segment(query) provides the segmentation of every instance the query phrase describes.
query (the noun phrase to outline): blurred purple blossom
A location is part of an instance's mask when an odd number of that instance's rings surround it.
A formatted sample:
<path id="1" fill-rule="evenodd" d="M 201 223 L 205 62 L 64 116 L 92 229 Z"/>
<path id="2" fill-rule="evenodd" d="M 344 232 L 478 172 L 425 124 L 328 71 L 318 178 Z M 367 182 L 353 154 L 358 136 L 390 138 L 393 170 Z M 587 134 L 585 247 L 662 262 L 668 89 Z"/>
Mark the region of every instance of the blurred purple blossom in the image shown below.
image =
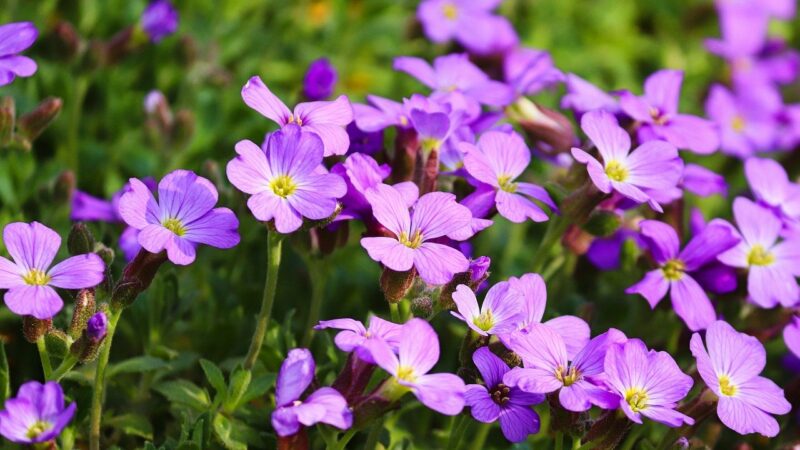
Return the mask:
<path id="1" fill-rule="evenodd" d="M 303 91 L 306 98 L 311 101 L 325 100 L 332 95 L 337 81 L 337 71 L 327 58 L 320 58 L 310 64 L 303 80 Z"/>
<path id="2" fill-rule="evenodd" d="M 15 22 L 6 24 L 0 25 L 0 86 L 9 85 L 17 76 L 24 77 L 31 77 L 37 70 L 37 63 L 30 58 L 18 54 L 29 48 L 38 37 L 38 30 L 32 22 Z"/>
<path id="3" fill-rule="evenodd" d="M 50 381 L 43 384 L 36 381 L 28 381 L 21 386 L 16 396 L 5 401 L 4 408 L 0 413 L 0 435 L 12 442 L 20 444 L 34 444 L 47 442 L 55 439 L 73 418 L 77 407 L 74 402 L 65 408 L 62 388 L 56 381 Z"/>
<path id="4" fill-rule="evenodd" d="M 153 0 L 148 5 L 143 12 L 140 20 L 141 26 L 152 42 L 157 43 L 168 36 L 172 34 L 177 30 L 179 22 L 179 15 L 177 9 L 167 0 Z"/>
<path id="5" fill-rule="evenodd" d="M 420 3 L 417 12 L 417 16 L 423 26 L 426 35 L 432 42 L 441 44 L 454 39 L 472 53 L 483 55 L 493 53 L 500 53 L 514 47 L 518 43 L 518 38 L 510 22 L 504 17 L 493 15 L 492 11 L 499 5 L 502 0 L 425 0 Z"/>

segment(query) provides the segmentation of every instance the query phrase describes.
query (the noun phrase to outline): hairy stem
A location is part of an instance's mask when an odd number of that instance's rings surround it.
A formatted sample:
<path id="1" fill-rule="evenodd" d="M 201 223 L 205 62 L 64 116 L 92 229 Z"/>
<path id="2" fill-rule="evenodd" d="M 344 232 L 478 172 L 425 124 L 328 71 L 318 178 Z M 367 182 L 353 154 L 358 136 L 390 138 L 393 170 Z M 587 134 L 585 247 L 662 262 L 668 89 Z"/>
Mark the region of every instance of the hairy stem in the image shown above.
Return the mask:
<path id="1" fill-rule="evenodd" d="M 113 308 L 111 313 L 108 325 L 107 334 L 101 352 L 97 361 L 91 405 L 90 410 L 90 450 L 100 450 L 101 421 L 105 382 L 105 374 L 109 359 L 113 339 L 117 324 L 120 318 L 122 312 L 122 308 Z"/>
<path id="2" fill-rule="evenodd" d="M 36 342 L 41 361 L 44 377 L 46 380 L 51 379 L 52 373 L 52 368 L 49 355 L 46 344 L 44 335 L 40 336 Z"/>

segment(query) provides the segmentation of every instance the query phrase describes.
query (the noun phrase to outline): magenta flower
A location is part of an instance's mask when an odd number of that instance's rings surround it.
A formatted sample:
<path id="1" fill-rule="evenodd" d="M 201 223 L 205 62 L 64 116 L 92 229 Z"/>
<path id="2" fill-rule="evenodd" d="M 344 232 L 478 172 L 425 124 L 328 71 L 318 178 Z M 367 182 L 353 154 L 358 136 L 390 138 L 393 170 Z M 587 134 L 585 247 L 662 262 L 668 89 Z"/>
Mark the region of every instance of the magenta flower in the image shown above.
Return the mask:
<path id="1" fill-rule="evenodd" d="M 494 131 L 483 133 L 476 146 L 465 142 L 460 145 L 460 149 L 465 153 L 464 165 L 468 173 L 477 180 L 492 187 L 495 193 L 494 198 L 498 212 L 504 217 L 513 222 L 520 223 L 528 219 L 537 222 L 547 221 L 548 216 L 532 199 L 542 202 L 555 211 L 556 205 L 544 188 L 534 184 L 516 181 L 530 163 L 530 151 L 521 136 L 514 132 L 509 133 Z"/>
<path id="2" fill-rule="evenodd" d="M 506 54 L 503 62 L 505 81 L 513 88 L 517 95 L 532 95 L 543 90 L 554 86 L 565 81 L 565 75 L 556 68 L 550 54 L 545 51 L 521 47 Z"/>
<path id="3" fill-rule="evenodd" d="M 783 331 L 783 338 L 787 347 L 796 357 L 800 358 L 800 316 L 794 315 Z"/>
<path id="4" fill-rule="evenodd" d="M 451 314 L 466 323 L 470 329 L 481 335 L 486 336 L 496 334 L 507 334 L 518 330 L 524 318 L 523 305 L 521 295 L 517 290 L 511 288 L 509 282 L 500 282 L 491 287 L 486 295 L 482 305 L 479 309 L 475 294 L 467 285 L 458 285 L 452 296 L 457 308 L 457 312 L 452 310 Z"/>
<path id="5" fill-rule="evenodd" d="M 76 410 L 76 403 L 72 403 L 65 408 L 62 388 L 57 382 L 53 381 L 42 384 L 36 381 L 30 381 L 25 383 L 20 387 L 16 397 L 6 400 L 4 408 L 0 413 L 0 435 L 12 442 L 20 444 L 34 444 L 47 442 L 56 438 L 72 419 Z"/>
<path id="6" fill-rule="evenodd" d="M 276 407 L 271 416 L 271 423 L 278 436 L 284 437 L 293 435 L 300 431 L 301 426 L 312 426 L 318 423 L 324 423 L 343 430 L 349 429 L 352 425 L 352 413 L 346 401 L 339 392 L 332 388 L 326 387 L 319 388 L 304 400 L 300 400 L 301 396 L 311 383 L 314 377 L 315 363 L 309 350 L 302 348 L 298 348 L 290 351 L 281 366 L 277 379 L 275 394 Z"/>
<path id="7" fill-rule="evenodd" d="M 466 271 L 469 265 L 467 258 L 457 250 L 434 240 L 460 231 L 471 223 L 472 215 L 467 208 L 457 203 L 454 194 L 439 192 L 428 193 L 419 198 L 410 212 L 401 194 L 393 187 L 382 184 L 366 192 L 366 198 L 372 206 L 373 213 L 378 222 L 395 235 L 391 237 L 366 237 L 361 239 L 361 244 L 367 251 L 372 259 L 395 271 L 407 271 L 415 268 L 424 282 L 434 285 L 441 285 L 451 280 L 454 274 Z"/>
<path id="8" fill-rule="evenodd" d="M 424 0 L 418 7 L 417 16 L 422 24 L 426 36 L 435 43 L 444 43 L 453 39 L 473 53 L 480 54 L 498 53 L 514 47 L 518 43 L 518 38 L 510 22 L 505 17 L 493 15 L 492 12 L 502 0 Z"/>
<path id="9" fill-rule="evenodd" d="M 677 185 L 683 171 L 683 162 L 678 156 L 678 151 L 672 144 L 662 141 L 647 141 L 631 152 L 631 139 L 612 114 L 604 111 L 593 111 L 584 114 L 581 120 L 581 128 L 592 141 L 603 159 L 602 165 L 595 158 L 579 148 L 572 148 L 572 155 L 580 164 L 585 164 L 594 185 L 602 192 L 608 194 L 615 191 L 638 203 L 649 203 L 654 210 L 662 212 L 661 205 L 644 190 L 669 190 Z"/>
<path id="10" fill-rule="evenodd" d="M 218 198 L 217 190 L 210 181 L 190 171 L 182 170 L 175 170 L 164 177 L 158 184 L 158 202 L 144 182 L 134 178 L 130 179 L 130 190 L 123 195 L 119 204 L 119 212 L 124 221 L 132 228 L 139 230 L 138 242 L 147 252 L 158 253 L 166 250 L 169 260 L 178 265 L 189 265 L 195 260 L 197 244 L 204 244 L 219 248 L 231 248 L 239 243 L 238 220 L 229 208 L 214 208 Z"/>
<path id="11" fill-rule="evenodd" d="M 736 246 L 740 240 L 731 229 L 729 224 L 714 220 L 680 250 L 680 240 L 674 229 L 665 223 L 653 220 L 645 220 L 640 223 L 641 235 L 646 241 L 658 268 L 647 273 L 641 281 L 625 290 L 629 294 L 642 294 L 653 309 L 670 290 L 672 303 L 675 312 L 687 325 L 693 331 L 707 328 L 716 318 L 714 307 L 703 289 L 693 277 L 692 273 L 715 261 L 718 255 Z"/>
<path id="12" fill-rule="evenodd" d="M 642 424 L 642 416 L 671 427 L 694 424 L 694 419 L 675 410 L 678 403 L 687 395 L 693 384 L 692 378 L 682 372 L 676 363 L 668 353 L 649 350 L 640 339 L 631 339 L 622 344 L 611 345 L 607 350 L 604 362 L 604 369 L 607 385 L 621 398 L 620 406 L 628 418 L 635 423 Z"/>
<path id="13" fill-rule="evenodd" d="M 548 394 L 557 390 L 560 403 L 565 409 L 576 412 L 588 411 L 593 405 L 606 409 L 615 409 L 619 403 L 619 398 L 608 390 L 604 383 L 603 367 L 606 351 L 610 345 L 625 342 L 626 338 L 622 332 L 612 329 L 592 339 L 573 357 L 568 356 L 565 342 L 557 332 L 545 324 L 533 324 L 528 328 L 528 332 L 512 335 L 509 339 L 509 348 L 522 358 L 524 368 L 514 368 L 503 377 L 504 384 L 521 389 L 522 391 L 537 394 Z"/>
<path id="14" fill-rule="evenodd" d="M 756 152 L 769 150 L 774 141 L 777 124 L 771 111 L 763 106 L 759 100 L 753 96 L 735 95 L 726 88 L 720 85 L 713 85 L 705 104 L 706 113 L 710 119 L 717 124 L 720 134 L 720 148 L 724 153 L 741 158 L 745 158 Z"/>
<path id="15" fill-rule="evenodd" d="M 361 322 L 348 318 L 321 321 L 314 328 L 319 330 L 332 328 L 342 330 L 335 337 L 334 341 L 337 347 L 344 352 L 355 352 L 360 359 L 371 364 L 375 364 L 367 344 L 370 340 L 379 339 L 389 344 L 391 348 L 397 351 L 403 326 L 382 319 L 376 316 L 371 316 L 369 322 L 369 328 L 365 327 Z"/>
<path id="16" fill-rule="evenodd" d="M 786 414 L 791 410 L 791 406 L 784 396 L 783 390 L 769 379 L 759 376 L 766 364 L 766 353 L 762 344 L 754 337 L 738 332 L 725 321 L 715 321 L 706 332 L 704 347 L 702 337 L 697 333 L 693 334 L 691 341 L 691 350 L 697 361 L 697 369 L 706 384 L 719 398 L 717 414 L 722 423 L 739 434 L 758 433 L 771 438 L 779 433 L 780 428 L 777 422 L 770 414 Z"/>
<path id="17" fill-rule="evenodd" d="M 331 96 L 335 87 L 337 80 L 337 71 L 327 58 L 320 58 L 311 63 L 307 71 L 303 81 L 303 91 L 306 98 L 312 101 L 316 101 L 323 100 Z"/>
<path id="18" fill-rule="evenodd" d="M 745 175 L 748 183 L 758 203 L 774 211 L 784 222 L 784 227 L 794 228 L 800 226 L 800 189 L 800 185 L 791 181 L 782 165 L 776 161 L 769 159 L 749 158 L 745 163 Z"/>
<path id="19" fill-rule="evenodd" d="M 473 353 L 472 358 L 484 382 L 484 385 L 475 384 L 467 385 L 465 395 L 466 405 L 470 407 L 472 416 L 478 421 L 485 423 L 492 423 L 499 420 L 502 432 L 506 439 L 512 442 L 523 442 L 528 435 L 539 433 L 540 421 L 538 414 L 530 407 L 545 401 L 543 395 L 524 392 L 518 388 L 505 385 L 503 379 L 510 369 L 503 360 L 491 352 L 488 347 L 481 347 Z"/>
<path id="20" fill-rule="evenodd" d="M 778 242 L 782 226 L 781 221 L 769 210 L 760 206 L 745 198 L 739 197 L 734 200 L 733 211 L 738 228 L 733 233 L 742 240 L 737 246 L 719 255 L 718 259 L 727 266 L 748 269 L 748 289 L 749 297 L 755 304 L 764 308 L 771 308 L 779 304 L 788 307 L 795 305 L 800 298 L 800 290 L 795 277 L 800 275 L 800 239 L 792 239 Z"/>
<path id="21" fill-rule="evenodd" d="M 440 351 L 438 336 L 429 323 L 422 319 L 415 318 L 403 325 L 397 356 L 387 342 L 380 340 L 372 340 L 367 345 L 377 365 L 393 376 L 389 383 L 395 383 L 411 392 L 427 407 L 444 415 L 458 415 L 462 410 L 465 403 L 464 395 L 465 387 L 463 380 L 454 374 L 444 373 L 428 374 L 439 359 Z"/>
<path id="22" fill-rule="evenodd" d="M 61 238 L 55 231 L 37 222 L 27 223 L 17 222 L 6 225 L 3 231 L 3 241 L 14 262 L 0 256 L 0 289 L 8 289 L 3 298 L 9 310 L 19 315 L 29 315 L 41 320 L 50 319 L 62 309 L 63 302 L 60 296 L 53 288 L 72 289 L 80 289 L 94 287 L 104 279 L 105 265 L 100 257 L 92 253 L 70 257 L 50 268 L 61 243 Z"/>
<path id="23" fill-rule="evenodd" d="M 38 37 L 38 31 L 32 22 L 17 22 L 0 25 L 0 87 L 9 84 L 18 76 L 23 77 L 31 77 L 37 70 L 37 64 L 32 59 L 18 54 L 31 46 Z"/>
<path id="24" fill-rule="evenodd" d="M 345 154 L 349 147 L 349 137 L 345 128 L 353 119 L 353 110 L 347 97 L 343 95 L 339 97 L 334 101 L 324 101 L 300 103 L 292 111 L 276 96 L 271 92 L 257 75 L 249 79 L 242 89 L 241 94 L 245 104 L 282 127 L 292 124 L 302 127 L 304 131 L 309 131 L 319 136 L 324 145 L 324 156 L 339 155 Z"/>
<path id="25" fill-rule="evenodd" d="M 678 105 L 681 86 L 683 79 L 683 72 L 675 70 L 661 70 L 651 75 L 645 82 L 644 95 L 639 98 L 628 92 L 623 93 L 620 99 L 620 106 L 625 113 L 640 123 L 638 131 L 638 140 L 643 143 L 654 140 L 665 140 L 680 149 L 687 149 L 700 154 L 711 154 L 719 148 L 719 138 L 716 130 L 710 121 L 694 116 L 678 113 Z"/>
<path id="26" fill-rule="evenodd" d="M 141 27 L 153 43 L 157 43 L 172 34 L 177 30 L 179 21 L 179 15 L 177 9 L 167 0 L 152 0 L 143 12 L 141 18 Z"/>
<path id="27" fill-rule="evenodd" d="M 229 162 L 227 168 L 227 177 L 236 188 L 251 195 L 247 206 L 258 220 L 266 222 L 274 220 L 276 229 L 281 233 L 295 232 L 303 224 L 303 219 L 320 220 L 330 217 L 337 209 L 337 199 L 345 195 L 348 187 L 339 175 L 325 173 L 323 165 L 323 143 L 316 134 L 305 132 L 297 125 L 289 125 L 269 135 L 264 150 L 248 139 L 236 143 L 237 157 Z"/>

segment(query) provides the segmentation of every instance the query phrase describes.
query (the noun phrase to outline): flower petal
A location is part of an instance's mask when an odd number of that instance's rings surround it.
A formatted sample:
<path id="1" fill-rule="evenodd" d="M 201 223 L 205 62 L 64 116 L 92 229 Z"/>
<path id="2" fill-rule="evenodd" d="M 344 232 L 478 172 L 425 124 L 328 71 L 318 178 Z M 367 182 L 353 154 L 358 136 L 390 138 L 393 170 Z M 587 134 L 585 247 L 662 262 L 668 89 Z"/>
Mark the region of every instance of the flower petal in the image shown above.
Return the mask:
<path id="1" fill-rule="evenodd" d="M 486 386 L 494 386 L 503 382 L 503 377 L 510 369 L 508 365 L 499 357 L 492 352 L 488 347 L 481 347 L 473 353 L 472 358 Z"/>
<path id="2" fill-rule="evenodd" d="M 7 224 L 3 231 L 3 239 L 5 246 L 17 265 L 21 267 L 26 271 L 33 269 L 37 269 L 41 271 L 46 271 L 52 262 L 61 244 L 61 238 L 55 231 L 37 222 L 26 223 L 20 222 Z"/>
<path id="3" fill-rule="evenodd" d="M 466 386 L 465 395 L 465 404 L 470 407 L 472 417 L 479 422 L 487 423 L 491 423 L 495 421 L 499 418 L 501 410 L 500 406 L 492 399 L 488 392 L 486 387 L 479 385 L 472 384 Z"/>
<path id="4" fill-rule="evenodd" d="M 501 429 L 505 438 L 511 442 L 517 443 L 526 440 L 528 435 L 539 433 L 540 425 L 540 420 L 538 414 L 529 407 L 516 405 L 514 406 L 505 408 L 501 411 L 500 418 Z"/>
<path id="5" fill-rule="evenodd" d="M 48 286 L 32 285 L 24 285 L 11 288 L 5 293 L 4 300 L 8 308 L 17 315 L 29 315 L 41 320 L 50 319 L 60 311 L 63 306 L 63 302 L 54 289 Z"/>
<path id="6" fill-rule="evenodd" d="M 241 93 L 243 99 L 246 105 L 273 121 L 281 125 L 286 124 L 291 113 L 287 106 L 276 96 L 272 93 L 258 76 L 252 76 L 242 88 Z"/>
<path id="7" fill-rule="evenodd" d="M 436 243 L 426 242 L 414 252 L 414 265 L 423 281 L 431 285 L 441 285 L 450 281 L 456 273 L 466 272 L 469 267 L 469 261 L 460 251 L 446 245 Z"/>
<path id="8" fill-rule="evenodd" d="M 413 391 L 419 401 L 429 408 L 442 414 L 451 416 L 459 414 L 463 409 L 465 405 L 465 397 L 464 399 L 465 386 L 463 380 L 456 375 L 445 373 L 421 375 L 414 384 Z"/>
<path id="9" fill-rule="evenodd" d="M 56 287 L 67 289 L 80 289 L 93 287 L 101 283 L 105 275 L 105 262 L 97 255 L 92 253 L 70 257 L 56 265 L 50 270 L 48 274 L 51 278 L 49 284 Z"/>
<path id="10" fill-rule="evenodd" d="M 584 132 L 595 145 L 603 159 L 604 163 L 607 164 L 611 161 L 625 161 L 631 146 L 630 136 L 620 127 L 616 118 L 611 114 L 605 111 L 598 110 L 586 113 L 581 119 L 581 128 Z"/>
<path id="11" fill-rule="evenodd" d="M 439 343 L 437 334 L 428 322 L 422 319 L 412 319 L 403 326 L 403 337 L 399 344 L 398 354 L 399 364 L 403 367 L 408 367 L 413 368 L 415 373 L 419 376 L 428 373 L 439 359 Z"/>
<path id="12" fill-rule="evenodd" d="M 706 328 L 716 320 L 716 314 L 714 308 L 705 292 L 695 280 L 689 274 L 684 274 L 681 279 L 671 283 L 671 298 L 673 307 L 676 313 L 687 325 L 691 331 L 698 331 Z"/>

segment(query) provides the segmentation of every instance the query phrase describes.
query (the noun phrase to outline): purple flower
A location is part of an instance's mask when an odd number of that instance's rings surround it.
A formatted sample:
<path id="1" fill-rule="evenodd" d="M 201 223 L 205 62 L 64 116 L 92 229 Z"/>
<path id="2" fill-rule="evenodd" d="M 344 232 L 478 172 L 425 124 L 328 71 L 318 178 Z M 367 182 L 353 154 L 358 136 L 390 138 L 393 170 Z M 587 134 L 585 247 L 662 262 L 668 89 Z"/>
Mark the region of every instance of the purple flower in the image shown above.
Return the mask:
<path id="1" fill-rule="evenodd" d="M 55 439 L 72 419 L 76 410 L 76 406 L 74 402 L 65 408 L 62 388 L 57 382 L 53 381 L 42 384 L 36 381 L 30 381 L 25 383 L 20 387 L 16 397 L 6 400 L 4 408 L 0 413 L 0 435 L 12 442 L 20 444 L 33 444 L 46 442 Z"/>
<path id="2" fill-rule="evenodd" d="M 456 249 L 433 241 L 438 238 L 456 233 L 471 223 L 472 215 L 467 208 L 457 203 L 454 195 L 442 192 L 433 192 L 424 195 L 417 200 L 410 213 L 403 196 L 393 187 L 381 184 L 366 192 L 366 197 L 372 206 L 373 213 L 378 222 L 392 233 L 394 237 L 366 237 L 361 239 L 361 244 L 367 251 L 372 259 L 395 271 L 407 271 L 415 268 L 422 279 L 428 284 L 437 285 L 444 284 L 451 280 L 454 274 L 464 272 L 468 269 L 469 263 L 466 257 Z"/>
<path id="3" fill-rule="evenodd" d="M 311 132 L 319 136 L 324 146 L 324 156 L 339 155 L 345 154 L 349 147 L 349 137 L 345 128 L 353 119 L 353 110 L 347 97 L 343 95 L 339 97 L 334 101 L 324 101 L 300 103 L 292 111 L 276 96 L 271 92 L 257 75 L 249 79 L 242 89 L 241 94 L 244 101 L 248 106 L 283 127 L 292 124 L 299 126 L 305 131 Z"/>
<path id="4" fill-rule="evenodd" d="M 642 424 L 642 416 L 671 427 L 694 424 L 694 419 L 675 410 L 678 402 L 686 396 L 693 384 L 692 378 L 682 372 L 676 363 L 668 353 L 649 350 L 640 339 L 631 339 L 622 344 L 616 344 L 609 347 L 604 360 L 604 369 L 607 385 L 621 398 L 620 405 L 623 411 L 630 420 L 638 424 Z"/>
<path id="5" fill-rule="evenodd" d="M 70 257 L 50 268 L 52 262 L 61 245 L 61 238 L 55 231 L 37 222 L 27 223 L 17 222 L 6 225 L 3 231 L 3 241 L 14 262 L 0 256 L 0 289 L 8 289 L 3 299 L 10 310 L 19 315 L 30 315 L 41 320 L 51 318 L 61 310 L 63 302 L 54 287 L 65 289 L 80 289 L 94 287 L 104 279 L 105 265 L 100 257 L 92 253 Z"/>
<path id="6" fill-rule="evenodd" d="M 540 201 L 555 210 L 556 206 L 545 189 L 537 185 L 515 181 L 524 171 L 530 162 L 530 151 L 521 136 L 514 132 L 509 133 L 490 131 L 483 134 L 476 145 L 465 143 L 460 144 L 461 150 L 465 153 L 464 164 L 467 171 L 472 177 L 492 187 L 494 194 L 494 200 L 499 213 L 512 222 L 521 223 L 528 219 L 538 222 L 546 221 L 549 216 L 535 203 L 530 198 Z"/>
<path id="7" fill-rule="evenodd" d="M 365 132 L 372 132 L 382 130 L 391 126 L 406 128 L 410 126 L 410 119 L 403 103 L 398 102 L 374 95 L 368 95 L 367 100 L 369 104 L 352 104 L 355 123 L 359 129 Z"/>
<path id="8" fill-rule="evenodd" d="M 482 305 L 479 309 L 475 293 L 467 286 L 462 284 L 458 286 L 452 296 L 457 308 L 457 312 L 450 312 L 457 318 L 467 323 L 468 327 L 477 333 L 484 336 L 496 334 L 507 334 L 518 330 L 522 321 L 525 317 L 522 308 L 523 304 L 520 293 L 511 287 L 508 282 L 500 282 L 491 287 L 486 295 Z"/>
<path id="9" fill-rule="evenodd" d="M 36 62 L 29 58 L 18 54 L 31 46 L 38 37 L 38 31 L 32 22 L 17 22 L 0 25 L 0 87 L 9 84 L 18 76 L 23 77 L 31 77 L 37 70 L 37 66 Z"/>
<path id="10" fill-rule="evenodd" d="M 371 316 L 368 329 L 360 322 L 350 318 L 336 319 L 319 322 L 315 329 L 319 330 L 331 328 L 343 330 L 335 336 L 335 344 L 343 352 L 355 352 L 360 359 L 371 364 L 375 364 L 367 344 L 370 340 L 377 339 L 384 341 L 396 350 L 399 344 L 402 326 L 382 319 L 376 316 Z"/>
<path id="11" fill-rule="evenodd" d="M 776 161 L 769 159 L 749 158 L 745 163 L 745 173 L 747 181 L 757 201 L 762 205 L 774 211 L 783 221 L 785 225 L 796 225 L 800 218 L 800 185 L 790 181 L 783 167 Z"/>
<path id="12" fill-rule="evenodd" d="M 377 365 L 394 377 L 386 383 L 392 383 L 401 392 L 410 391 L 427 407 L 445 415 L 458 415 L 462 410 L 465 403 L 464 395 L 465 387 L 463 380 L 454 374 L 444 373 L 428 374 L 440 357 L 439 339 L 434 330 L 428 322 L 422 319 L 414 318 L 402 327 L 397 356 L 387 342 L 372 339 L 367 345 Z"/>
<path id="13" fill-rule="evenodd" d="M 503 377 L 504 384 L 518 388 L 526 392 L 538 394 L 547 394 L 557 391 L 561 405 L 568 410 L 576 412 L 588 411 L 593 404 L 606 409 L 615 409 L 619 404 L 619 397 L 608 391 L 603 382 L 603 363 L 608 346 L 626 341 L 625 335 L 614 328 L 592 339 L 572 359 L 568 356 L 564 340 L 556 331 L 544 324 L 533 324 L 525 334 L 521 333 L 513 335 L 509 338 L 509 348 L 522 358 L 524 368 L 514 368 Z"/>
<path id="14" fill-rule="evenodd" d="M 614 114 L 620 111 L 619 101 L 614 97 L 585 80 L 574 74 L 567 74 L 565 83 L 567 92 L 562 98 L 561 103 L 561 107 L 565 109 L 570 109 L 579 116 L 585 113 L 596 110 L 602 110 Z"/>
<path id="15" fill-rule="evenodd" d="M 177 29 L 179 21 L 179 16 L 178 12 L 168 0 L 153 0 L 144 10 L 140 19 L 142 28 L 149 37 L 152 42 L 157 43 L 166 37 L 174 33 Z"/>
<path id="16" fill-rule="evenodd" d="M 271 414 L 271 423 L 277 434 L 282 437 L 290 436 L 300 431 L 301 425 L 307 427 L 319 423 L 324 423 L 345 430 L 351 427 L 353 418 L 346 401 L 339 392 L 332 388 L 326 387 L 319 388 L 304 400 L 300 400 L 301 396 L 311 383 L 314 377 L 315 363 L 309 349 L 299 348 L 290 351 L 282 364 L 278 374 L 275 395 L 276 410 Z"/>
<path id="17" fill-rule="evenodd" d="M 782 226 L 781 221 L 769 210 L 760 206 L 745 198 L 739 197 L 734 200 L 733 211 L 739 232 L 733 231 L 742 240 L 737 246 L 719 255 L 718 259 L 723 263 L 732 267 L 748 269 L 748 291 L 750 299 L 757 305 L 769 309 L 779 304 L 788 307 L 795 305 L 800 298 L 800 290 L 795 277 L 800 275 L 800 239 L 794 239 L 778 242 Z"/>
<path id="18" fill-rule="evenodd" d="M 323 100 L 329 97 L 333 93 L 337 80 L 337 71 L 327 58 L 320 58 L 311 63 L 306 73 L 303 83 L 304 94 L 309 100 L 314 101 Z"/>
<path id="19" fill-rule="evenodd" d="M 684 249 L 680 251 L 680 240 L 674 229 L 665 223 L 653 220 L 645 220 L 640 223 L 641 234 L 647 242 L 652 256 L 659 267 L 647 273 L 641 281 L 625 290 L 629 294 L 642 294 L 653 309 L 670 290 L 673 308 L 678 316 L 683 320 L 692 331 L 704 329 L 716 319 L 714 307 L 703 289 L 691 274 L 715 260 L 717 256 L 737 245 L 740 240 L 726 222 L 711 222 L 703 231 L 688 242 Z"/>
<path id="20" fill-rule="evenodd" d="M 425 156 L 432 150 L 440 151 L 451 164 L 452 160 L 442 148 L 452 137 L 458 140 L 460 136 L 454 135 L 456 131 L 462 129 L 461 125 L 465 119 L 465 111 L 460 109 L 454 109 L 451 103 L 433 99 L 433 97 L 429 99 L 415 94 L 410 100 L 406 100 L 404 106 L 409 112 L 410 122 Z M 461 96 L 457 93 L 450 93 L 448 98 Z M 476 102 L 476 116 L 479 109 Z"/>
<path id="21" fill-rule="evenodd" d="M 770 111 L 765 109 L 761 102 L 751 96 L 735 95 L 724 87 L 720 85 L 714 85 L 711 89 L 705 105 L 706 112 L 709 118 L 717 124 L 720 134 L 720 147 L 724 153 L 741 158 L 745 158 L 756 152 L 769 150 L 775 138 L 776 124 Z"/>
<path id="22" fill-rule="evenodd" d="M 337 209 L 337 199 L 346 194 L 347 186 L 339 175 L 325 173 L 323 165 L 323 143 L 317 134 L 302 131 L 301 127 L 290 125 L 269 135 L 264 150 L 248 139 L 236 143 L 237 156 L 227 164 L 227 175 L 232 184 L 240 190 L 251 195 L 247 206 L 259 221 L 274 221 L 276 229 L 281 233 L 295 232 L 303 224 L 303 219 L 320 220 L 330 217 Z"/>
<path id="23" fill-rule="evenodd" d="M 506 54 L 504 61 L 504 73 L 506 82 L 511 86 L 518 95 L 532 95 L 540 91 L 564 82 L 565 78 L 564 74 L 556 68 L 550 54 L 545 51 L 527 48 L 519 48 Z"/>
<path id="24" fill-rule="evenodd" d="M 595 238 L 592 242 L 586 254 L 587 259 L 597 268 L 604 271 L 616 270 L 620 267 L 623 244 L 630 239 L 640 248 L 646 248 L 646 244 L 637 232 L 626 228 L 622 228 L 607 238 Z"/>
<path id="25" fill-rule="evenodd" d="M 800 358 L 800 316 L 794 315 L 783 331 L 783 335 L 784 341 L 787 347 L 796 357 Z"/>
<path id="26" fill-rule="evenodd" d="M 514 47 L 518 43 L 518 38 L 511 24 L 506 18 L 490 14 L 502 0 L 424 0 L 418 7 L 417 16 L 422 24 L 426 35 L 430 40 L 436 43 L 444 43 L 453 39 L 475 54 L 483 54 L 498 53 Z"/>
<path id="27" fill-rule="evenodd" d="M 643 143 L 654 140 L 665 140 L 680 149 L 687 149 L 700 154 L 711 154 L 719 148 L 719 138 L 713 124 L 707 120 L 694 116 L 677 113 L 681 86 L 683 79 L 683 72 L 675 70 L 662 70 L 653 74 L 645 81 L 644 96 L 638 97 L 628 92 L 623 93 L 620 100 L 621 109 L 628 115 L 640 123 L 638 134 L 639 141 Z"/>
<path id="28" fill-rule="evenodd" d="M 357 153 L 374 154 L 384 149 L 384 134 L 382 130 L 368 132 L 360 129 L 355 122 L 351 122 L 346 128 L 350 142 L 348 153 Z"/>
<path id="29" fill-rule="evenodd" d="M 680 180 L 683 170 L 683 161 L 679 158 L 677 149 L 671 143 L 655 140 L 646 142 L 630 153 L 631 143 L 629 135 L 621 128 L 613 115 L 604 111 L 592 111 L 584 115 L 581 120 L 581 128 L 595 145 L 603 160 L 602 164 L 586 152 L 577 148 L 572 149 L 573 157 L 579 162 L 587 165 L 588 173 L 596 187 L 602 192 L 607 194 L 614 191 L 638 203 L 648 203 L 655 211 L 662 212 L 661 206 L 644 190 L 668 190 L 674 188 Z"/>
<path id="30" fill-rule="evenodd" d="M 130 179 L 130 190 L 123 195 L 119 203 L 119 212 L 124 221 L 132 228 L 139 230 L 138 242 L 147 252 L 158 253 L 166 250 L 169 260 L 178 265 L 187 265 L 195 261 L 197 244 L 204 244 L 219 248 L 231 248 L 239 243 L 238 220 L 229 208 L 214 208 L 218 198 L 217 190 L 210 181 L 190 171 L 182 170 L 175 170 L 164 177 L 158 184 L 158 202 L 154 197 L 147 185 L 135 178 Z"/>
<path id="31" fill-rule="evenodd" d="M 791 406 L 784 396 L 783 390 L 769 379 L 759 376 L 766 364 L 766 353 L 762 344 L 754 337 L 738 332 L 725 321 L 716 321 L 706 330 L 705 347 L 700 334 L 694 333 L 691 339 L 691 350 L 697 361 L 697 369 L 706 384 L 719 398 L 717 414 L 722 423 L 739 434 L 758 433 L 770 437 L 776 436 L 780 430 L 778 423 L 770 414 L 786 414 L 791 410 Z"/>
<path id="32" fill-rule="evenodd" d="M 103 311 L 93 314 L 87 322 L 86 333 L 89 339 L 95 342 L 101 341 L 107 335 L 108 321 L 106 314 Z"/>
<path id="33" fill-rule="evenodd" d="M 684 166 L 682 178 L 680 183 L 683 188 L 688 191 L 699 196 L 705 197 L 717 194 L 723 196 L 727 196 L 728 186 L 723 176 L 704 167 L 699 165 L 690 163 Z"/>
<path id="34" fill-rule="evenodd" d="M 503 378 L 510 369 L 501 358 L 492 353 L 488 347 L 481 347 L 473 353 L 472 358 L 484 382 L 484 385 L 473 384 L 467 385 L 465 395 L 466 405 L 470 407 L 472 416 L 477 420 L 484 423 L 493 423 L 499 419 L 502 432 L 506 439 L 512 442 L 523 442 L 528 435 L 539 433 L 540 421 L 538 414 L 530 406 L 538 404 L 545 400 L 543 395 L 524 392 L 518 388 L 505 385 Z"/>

